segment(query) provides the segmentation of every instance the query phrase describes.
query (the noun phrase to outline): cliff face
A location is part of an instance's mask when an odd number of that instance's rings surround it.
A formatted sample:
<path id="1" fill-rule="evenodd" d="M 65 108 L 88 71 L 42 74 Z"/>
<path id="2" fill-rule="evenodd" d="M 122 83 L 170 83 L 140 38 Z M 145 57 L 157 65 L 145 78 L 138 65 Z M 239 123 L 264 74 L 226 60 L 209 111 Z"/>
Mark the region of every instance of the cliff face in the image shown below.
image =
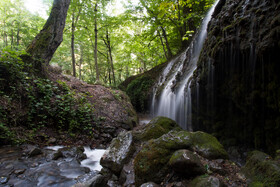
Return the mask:
<path id="1" fill-rule="evenodd" d="M 226 145 L 247 145 L 251 147 L 260 148 L 270 151 L 280 148 L 280 76 L 279 72 L 280 68 L 280 2 L 273 0 L 221 0 L 217 6 L 212 19 L 208 26 L 208 35 L 199 58 L 197 70 L 194 74 L 194 79 L 192 83 L 192 122 L 194 130 L 203 130 L 214 133 Z"/>

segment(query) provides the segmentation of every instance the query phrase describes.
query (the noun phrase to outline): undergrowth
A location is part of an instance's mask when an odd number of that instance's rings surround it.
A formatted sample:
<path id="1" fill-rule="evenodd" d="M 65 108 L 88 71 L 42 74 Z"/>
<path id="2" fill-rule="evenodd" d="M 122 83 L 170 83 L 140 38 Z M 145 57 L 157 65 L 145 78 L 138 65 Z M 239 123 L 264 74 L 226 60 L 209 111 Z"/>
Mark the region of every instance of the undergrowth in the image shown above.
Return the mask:
<path id="1" fill-rule="evenodd" d="M 95 124 L 93 114 L 94 106 L 87 101 L 87 95 L 85 94 L 76 93 L 69 88 L 66 83 L 61 81 L 53 82 L 44 77 L 39 77 L 34 74 L 35 69 L 33 66 L 33 62 L 23 62 L 21 58 L 22 55 L 28 55 L 23 52 L 17 52 L 9 50 L 3 50 L 0 54 L 0 139 L 2 143 L 20 142 L 15 135 L 12 128 L 21 126 L 35 133 L 39 130 L 45 127 L 56 129 L 59 132 L 67 132 L 74 137 L 76 133 L 80 133 L 91 136 L 92 130 Z"/>

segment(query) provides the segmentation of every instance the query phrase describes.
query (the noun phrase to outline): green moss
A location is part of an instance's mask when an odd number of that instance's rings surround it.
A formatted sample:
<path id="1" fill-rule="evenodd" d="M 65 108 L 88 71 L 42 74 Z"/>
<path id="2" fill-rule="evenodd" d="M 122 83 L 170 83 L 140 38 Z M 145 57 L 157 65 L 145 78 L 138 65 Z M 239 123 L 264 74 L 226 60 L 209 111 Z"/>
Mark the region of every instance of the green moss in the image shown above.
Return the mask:
<path id="1" fill-rule="evenodd" d="M 188 185 L 191 187 L 206 187 L 219 186 L 223 186 L 220 182 L 218 178 L 211 176 L 206 175 L 202 175 L 202 176 L 197 177 Z"/>
<path id="2" fill-rule="evenodd" d="M 164 135 L 157 139 L 153 139 L 143 146 L 142 150 L 136 155 L 134 162 L 135 175 L 136 185 L 140 185 L 145 182 L 152 181 L 157 183 L 161 182 L 167 173 L 169 168 L 168 162 L 172 155 L 175 150 L 181 149 L 185 149 L 190 148 L 191 142 L 190 133 L 186 131 L 170 131 L 169 133 Z"/>
<path id="3" fill-rule="evenodd" d="M 202 132 L 199 131 L 197 132 L 192 133 L 192 140 L 193 146 L 192 144 L 193 149 L 197 151 L 200 155 L 206 158 L 212 159 L 223 158 L 228 158 L 228 154 L 227 153 L 223 147 L 215 137 L 209 134 Z"/>
<path id="4" fill-rule="evenodd" d="M 254 151 L 250 153 L 249 154 L 246 163 L 246 164 L 242 170 L 246 176 L 248 178 L 252 179 L 252 184 L 249 186 L 258 186 L 255 184 L 263 184 L 263 186 L 280 186 L 280 166 L 279 162 L 272 160 L 272 158 L 268 155 L 262 152 L 258 151 Z"/>
<path id="5" fill-rule="evenodd" d="M 144 111 L 148 108 L 149 94 L 151 89 L 154 84 L 155 81 L 151 76 L 147 75 L 142 75 L 134 80 L 128 84 L 126 91 L 126 92 L 130 98 L 133 105 L 136 109 L 138 111 Z"/>
<path id="6" fill-rule="evenodd" d="M 158 138 L 164 134 L 165 134 L 174 129 L 181 130 L 180 126 L 174 121 L 171 119 L 164 117 L 157 117 L 153 119 L 152 119 L 144 128 L 134 133 L 136 139 L 138 140 L 145 141 Z"/>

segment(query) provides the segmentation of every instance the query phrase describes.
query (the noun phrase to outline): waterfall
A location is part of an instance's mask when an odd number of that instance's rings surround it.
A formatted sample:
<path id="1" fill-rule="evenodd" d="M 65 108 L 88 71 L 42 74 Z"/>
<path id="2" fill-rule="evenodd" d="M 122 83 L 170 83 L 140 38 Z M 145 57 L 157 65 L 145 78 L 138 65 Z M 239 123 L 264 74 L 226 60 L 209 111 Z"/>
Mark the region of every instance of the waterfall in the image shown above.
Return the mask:
<path id="1" fill-rule="evenodd" d="M 218 1 L 216 1 L 212 7 L 208 12 L 201 25 L 201 29 L 189 46 L 185 51 L 171 61 L 164 70 L 162 74 L 159 79 L 157 86 L 153 89 L 153 96 L 152 100 L 151 107 L 152 116 L 163 116 L 168 117 L 176 121 L 183 129 L 187 130 L 192 131 L 191 116 L 191 112 L 192 108 L 191 103 L 191 89 L 190 87 L 193 73 L 197 66 L 197 62 L 207 34 L 207 26 L 210 20 Z"/>

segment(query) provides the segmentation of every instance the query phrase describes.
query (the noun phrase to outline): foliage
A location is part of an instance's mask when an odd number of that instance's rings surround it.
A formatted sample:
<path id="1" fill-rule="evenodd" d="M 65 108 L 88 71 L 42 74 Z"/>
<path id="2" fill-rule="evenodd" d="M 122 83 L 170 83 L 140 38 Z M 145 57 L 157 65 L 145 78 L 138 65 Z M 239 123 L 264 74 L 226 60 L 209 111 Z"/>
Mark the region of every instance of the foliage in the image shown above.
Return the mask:
<path id="1" fill-rule="evenodd" d="M 54 85 L 50 80 L 46 79 L 37 79 L 33 80 L 34 85 L 28 88 L 29 110 L 28 122 L 32 128 L 40 128 L 40 126 L 48 126 L 52 125 L 54 128 L 58 128 L 61 130 L 68 130 L 69 132 L 84 131 L 89 134 L 91 133 L 90 129 L 93 118 L 92 114 L 93 110 L 93 106 L 89 103 L 87 103 L 85 96 L 80 96 L 77 98 L 75 98 L 76 94 L 68 88 L 68 86 L 63 82 L 58 81 L 59 85 Z"/>
<path id="2" fill-rule="evenodd" d="M 8 46 L 13 49 L 20 50 L 24 49 L 32 40 L 40 30 L 45 20 L 38 15 L 34 15 L 29 13 L 25 8 L 22 0 L 0 0 L 0 38 L 1 36 L 0 45 L 0 50 Z"/>
<path id="3" fill-rule="evenodd" d="M 94 59 L 94 46 L 95 32 L 94 27 L 95 19 L 97 19 L 98 41 L 97 40 L 98 52 L 98 66 L 100 73 L 100 78 L 102 82 L 108 85 L 114 85 L 114 76 L 117 84 L 132 75 L 142 73 L 164 62 L 174 54 L 181 50 L 191 37 L 194 32 L 199 25 L 204 15 L 213 2 L 213 0 L 208 0 L 196 1 L 192 0 L 188 1 L 167 1 L 163 0 L 151 1 L 140 1 L 140 5 L 134 2 L 122 2 L 125 10 L 115 10 L 114 6 L 121 3 L 116 0 L 98 0 L 98 11 L 96 15 L 94 11 L 95 1 L 81 0 L 73 0 L 69 9 L 65 32 L 64 41 L 53 58 L 52 63 L 56 63 L 63 67 L 64 72 L 68 74 L 72 74 L 72 69 L 70 48 L 72 35 L 71 28 L 73 11 L 76 17 L 79 11 L 80 13 L 75 26 L 75 56 L 77 64 L 75 68 L 79 68 L 80 79 L 92 83 L 96 82 L 96 77 Z M 169 45 L 171 56 L 168 54 L 168 45 Z M 112 68 L 110 64 L 112 62 L 114 67 Z"/>
<path id="4" fill-rule="evenodd" d="M 35 132 L 41 128 L 48 127 L 63 131 L 67 131 L 70 133 L 81 132 L 86 135 L 91 135 L 95 122 L 93 115 L 94 108 L 92 104 L 88 103 L 86 94 L 79 94 L 71 91 L 65 83 L 60 81 L 54 82 L 44 78 L 37 78 L 32 72 L 32 66 L 23 62 L 19 55 L 23 54 L 9 50 L 6 50 L 1 52 L 0 65 L 1 78 L 0 97 L 0 130 L 1 139 L 5 139 L 8 141 L 14 141 L 13 132 L 10 130 L 14 127 L 22 126 Z"/>
<path id="5" fill-rule="evenodd" d="M 93 1 L 87 0 L 71 0 L 64 33 L 64 41 L 58 49 L 51 62 L 60 65 L 66 74 L 73 74 L 73 69 L 71 61 L 75 58 L 75 68 L 77 70 L 80 79 L 90 83 L 95 83 L 96 79 L 96 68 L 94 61 L 95 37 L 97 37 L 97 48 L 98 52 L 97 56 L 100 79 L 105 85 L 116 86 L 131 75 L 142 73 L 164 62 L 174 54 L 181 50 L 191 37 L 193 33 L 199 25 L 203 16 L 209 7 L 213 2 L 213 0 L 205 0 L 197 1 L 191 0 L 185 1 L 181 0 L 177 1 L 170 0 L 142 1 L 138 4 L 132 1 L 106 0 Z M 25 48 L 37 34 L 44 24 L 45 20 L 38 15 L 34 15 L 29 13 L 24 6 L 23 0 L 2 0 L 0 3 L 0 49 L 9 46 L 11 49 L 20 50 Z M 51 6 L 53 0 L 44 0 L 45 5 Z M 73 41 L 74 56 L 70 51 Z M 95 32 L 95 20 L 97 23 L 97 36 Z M 97 12 L 93 11 L 97 2 Z"/>

